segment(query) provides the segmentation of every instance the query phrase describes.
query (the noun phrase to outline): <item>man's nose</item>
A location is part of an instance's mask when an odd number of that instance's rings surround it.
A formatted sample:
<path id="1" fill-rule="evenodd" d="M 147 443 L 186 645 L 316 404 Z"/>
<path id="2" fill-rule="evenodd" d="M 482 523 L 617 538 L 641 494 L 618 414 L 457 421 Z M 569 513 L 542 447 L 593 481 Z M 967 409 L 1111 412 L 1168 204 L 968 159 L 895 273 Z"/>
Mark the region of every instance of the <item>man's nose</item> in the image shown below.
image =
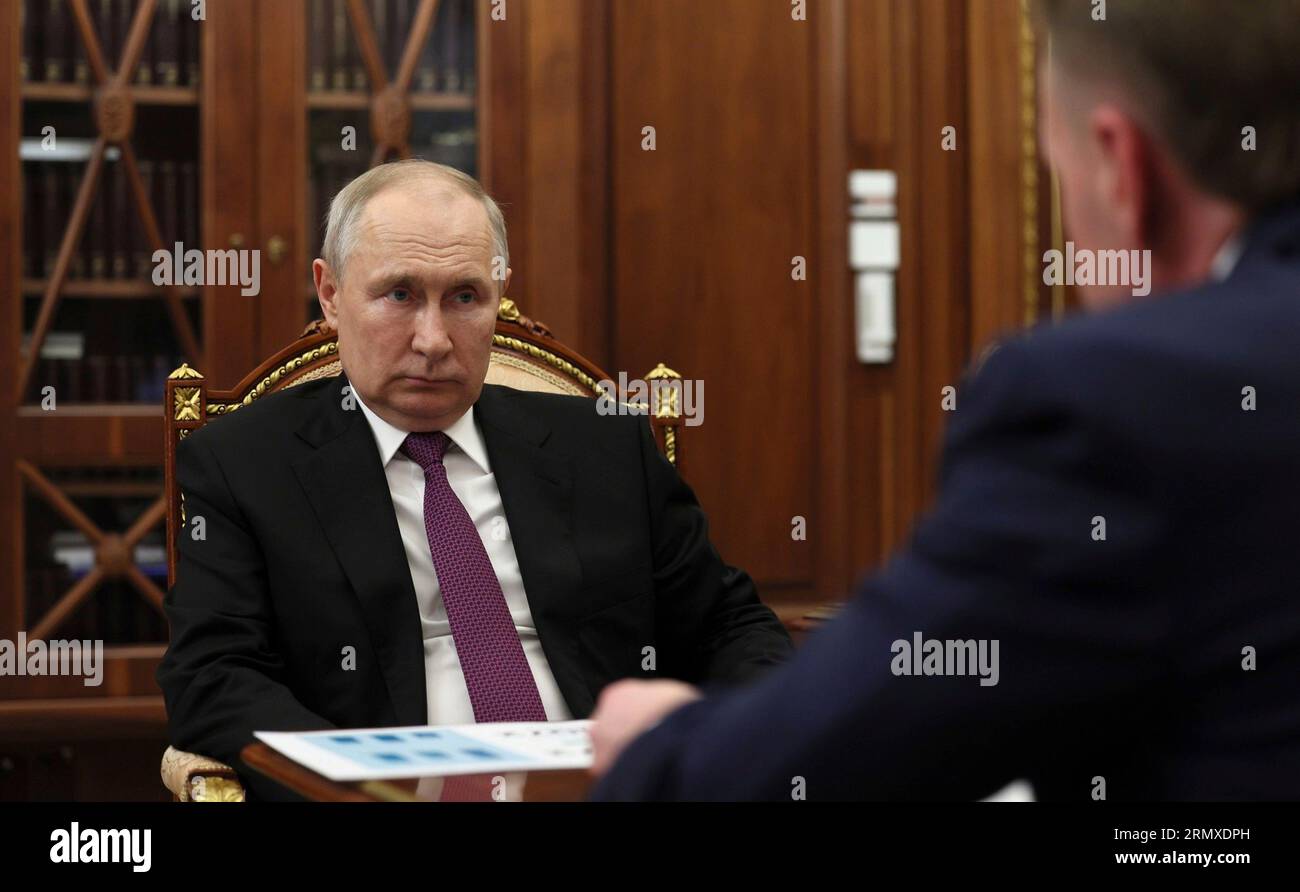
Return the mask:
<path id="1" fill-rule="evenodd" d="M 440 358 L 451 351 L 452 345 L 439 302 L 430 302 L 415 316 L 415 328 L 411 345 L 415 351 L 429 358 Z"/>

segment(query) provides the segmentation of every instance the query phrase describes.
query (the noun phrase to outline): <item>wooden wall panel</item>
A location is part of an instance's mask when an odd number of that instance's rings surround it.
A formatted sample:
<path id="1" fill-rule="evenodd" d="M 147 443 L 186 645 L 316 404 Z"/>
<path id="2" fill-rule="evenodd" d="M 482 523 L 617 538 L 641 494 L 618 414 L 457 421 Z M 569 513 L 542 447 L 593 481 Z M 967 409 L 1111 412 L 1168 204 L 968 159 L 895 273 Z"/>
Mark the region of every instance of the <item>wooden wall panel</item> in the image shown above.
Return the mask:
<path id="1" fill-rule="evenodd" d="M 253 299 L 260 305 L 257 349 L 258 357 L 272 356 L 301 333 L 304 321 L 304 280 L 314 258 L 309 256 L 313 235 L 303 229 L 303 210 L 307 205 L 307 190 L 303 175 L 285 176 L 285 161 L 291 170 L 307 167 L 306 69 L 306 5 L 301 3 L 272 3 L 261 6 L 255 49 L 258 67 L 260 100 L 256 105 L 257 135 L 255 156 L 248 161 L 256 167 L 257 243 L 251 246 L 261 249 L 261 295 Z M 278 264 L 271 259 L 270 240 L 277 237 L 287 242 L 287 252 Z"/>
<path id="2" fill-rule="evenodd" d="M 618 0 L 611 9 L 611 127 L 614 368 L 639 377 L 663 359 L 685 376 L 705 381 L 705 424 L 689 431 L 689 477 L 712 521 L 714 538 L 726 558 L 750 570 L 768 596 L 809 587 L 813 569 L 809 544 L 791 540 L 791 517 L 816 510 L 817 297 L 810 283 L 791 280 L 791 258 L 816 251 L 818 233 L 812 216 L 817 183 L 811 139 L 815 33 L 811 23 L 791 20 L 789 3 L 722 0 L 715 2 Z M 657 150 L 642 150 L 642 127 L 657 127 Z"/>
<path id="3" fill-rule="evenodd" d="M 202 215 L 200 241 L 208 249 L 257 248 L 256 190 L 258 186 L 256 156 L 257 119 L 248 112 L 259 104 L 256 46 L 249 38 L 250 22 L 257 21 L 253 0 L 232 0 L 212 6 L 202 29 L 201 145 L 200 178 Z M 238 285 L 203 288 L 203 347 L 205 355 L 199 367 L 215 386 L 230 387 L 264 358 L 258 346 L 259 298 L 243 296 Z M 226 334 L 218 345 L 211 335 L 214 331 Z"/>
<path id="4" fill-rule="evenodd" d="M 484 0 L 480 13 L 484 51 L 493 60 L 484 77 L 481 168 L 485 185 L 503 206 L 509 231 L 513 276 L 510 294 L 525 313 L 546 323 L 565 343 L 602 365 L 609 362 L 608 294 L 607 143 L 608 12 L 605 0 L 516 0 L 508 5 L 505 20 L 491 20 L 489 0 Z"/>
<path id="5" fill-rule="evenodd" d="M 1032 318 L 1025 301 L 1025 262 L 1020 249 L 1024 242 L 1023 167 L 1025 137 L 1033 137 L 1032 127 L 1025 128 L 1025 111 L 1032 111 L 1033 93 L 1025 89 L 1025 66 L 1022 57 L 1020 3 L 1009 0 L 972 0 L 969 13 L 968 50 L 971 71 L 979 74 L 969 79 L 971 169 L 980 174 L 972 178 L 969 228 L 971 243 L 971 348 L 977 352 L 998 334 L 1017 328 Z"/>
<path id="6" fill-rule="evenodd" d="M 896 283 L 896 348 L 894 361 L 886 365 L 857 366 L 850 374 L 847 447 L 858 458 L 846 470 L 853 509 L 848 522 L 853 564 L 861 571 L 877 566 L 902 542 L 933 494 L 938 451 L 947 418 L 941 409 L 941 388 L 958 383 L 969 354 L 968 148 L 965 50 L 966 0 L 850 0 L 847 36 L 850 76 L 848 84 L 850 163 L 893 170 L 899 175 L 898 214 L 901 230 L 901 258 Z M 956 127 L 957 151 L 944 151 L 941 139 L 944 126 Z M 890 114 L 869 111 L 875 104 L 894 111 Z"/>

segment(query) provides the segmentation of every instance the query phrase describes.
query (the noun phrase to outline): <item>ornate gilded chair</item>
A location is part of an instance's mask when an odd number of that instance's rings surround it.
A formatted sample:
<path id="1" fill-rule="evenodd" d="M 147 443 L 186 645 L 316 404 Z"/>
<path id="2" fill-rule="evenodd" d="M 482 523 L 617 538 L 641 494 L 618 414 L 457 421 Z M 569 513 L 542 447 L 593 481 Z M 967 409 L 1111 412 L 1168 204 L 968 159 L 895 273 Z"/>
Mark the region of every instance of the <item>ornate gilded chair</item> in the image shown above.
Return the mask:
<path id="1" fill-rule="evenodd" d="M 299 339 L 264 362 L 228 392 L 209 388 L 201 374 L 184 364 L 169 376 L 164 397 L 165 435 L 164 464 L 167 505 L 167 545 L 169 586 L 174 583 L 176 556 L 175 536 L 183 522 L 183 505 L 175 474 L 176 445 L 190 432 L 265 395 L 318 378 L 337 375 L 340 371 L 335 333 L 314 322 Z M 597 366 L 555 339 L 545 326 L 522 315 L 512 300 L 501 300 L 486 381 L 518 389 L 594 397 L 601 393 L 597 383 L 610 377 Z M 169 747 L 162 759 L 161 772 L 164 783 L 178 801 L 243 801 L 244 792 L 233 769 L 215 760 Z M 680 468 L 682 419 L 671 387 L 651 390 L 650 422 L 657 443 L 668 459 Z M 645 377 L 649 379 L 679 379 L 680 375 L 661 364 Z"/>

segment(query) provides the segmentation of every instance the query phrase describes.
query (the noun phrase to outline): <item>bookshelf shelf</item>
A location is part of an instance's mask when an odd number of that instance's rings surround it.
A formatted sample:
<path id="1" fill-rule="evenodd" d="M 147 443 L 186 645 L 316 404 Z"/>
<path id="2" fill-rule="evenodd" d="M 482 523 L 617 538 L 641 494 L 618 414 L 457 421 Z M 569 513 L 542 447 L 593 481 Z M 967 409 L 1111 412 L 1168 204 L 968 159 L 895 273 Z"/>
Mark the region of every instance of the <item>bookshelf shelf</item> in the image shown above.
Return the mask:
<path id="1" fill-rule="evenodd" d="M 58 82 L 29 82 L 22 86 L 21 94 L 23 99 L 29 101 L 68 102 L 90 102 L 95 98 L 96 88 L 90 85 Z M 199 89 L 192 87 L 173 87 L 133 86 L 129 90 L 134 102 L 143 105 L 182 106 L 197 106 L 199 102 Z"/>
<path id="2" fill-rule="evenodd" d="M 137 279 L 66 279 L 61 292 L 64 297 L 99 299 L 130 299 L 148 297 L 156 297 L 162 294 L 164 289 L 147 280 Z M 48 285 L 48 279 L 23 278 L 21 282 L 21 292 L 28 297 L 38 297 L 43 295 Z M 193 299 L 200 295 L 199 289 L 191 287 L 176 289 L 182 298 Z"/>
<path id="3" fill-rule="evenodd" d="M 475 98 L 472 94 L 444 92 L 417 91 L 411 93 L 408 98 L 411 109 L 417 111 L 472 111 L 477 107 Z M 307 106 L 311 109 L 336 110 L 368 109 L 373 101 L 373 95 L 364 91 L 325 91 L 315 90 L 307 93 Z"/>
<path id="4" fill-rule="evenodd" d="M 20 418 L 47 421 L 53 424 L 72 418 L 88 418 L 101 419 L 126 417 L 143 418 L 155 417 L 162 418 L 161 403 L 59 403 L 57 412 L 47 412 L 38 405 L 23 405 L 18 407 L 17 413 Z"/>

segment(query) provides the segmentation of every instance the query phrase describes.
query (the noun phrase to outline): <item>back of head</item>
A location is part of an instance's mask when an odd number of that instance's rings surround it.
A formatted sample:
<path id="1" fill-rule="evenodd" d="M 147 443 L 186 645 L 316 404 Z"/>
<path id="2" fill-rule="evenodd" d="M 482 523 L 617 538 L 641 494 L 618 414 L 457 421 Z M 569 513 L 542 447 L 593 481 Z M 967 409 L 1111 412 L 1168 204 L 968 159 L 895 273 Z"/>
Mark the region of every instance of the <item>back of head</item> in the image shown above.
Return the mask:
<path id="1" fill-rule="evenodd" d="M 1129 97 L 1132 111 L 1168 149 L 1199 188 L 1254 215 L 1300 199 L 1300 0 L 1036 0 L 1038 20 L 1049 36 L 1051 57 L 1064 78 L 1107 85 Z"/>

